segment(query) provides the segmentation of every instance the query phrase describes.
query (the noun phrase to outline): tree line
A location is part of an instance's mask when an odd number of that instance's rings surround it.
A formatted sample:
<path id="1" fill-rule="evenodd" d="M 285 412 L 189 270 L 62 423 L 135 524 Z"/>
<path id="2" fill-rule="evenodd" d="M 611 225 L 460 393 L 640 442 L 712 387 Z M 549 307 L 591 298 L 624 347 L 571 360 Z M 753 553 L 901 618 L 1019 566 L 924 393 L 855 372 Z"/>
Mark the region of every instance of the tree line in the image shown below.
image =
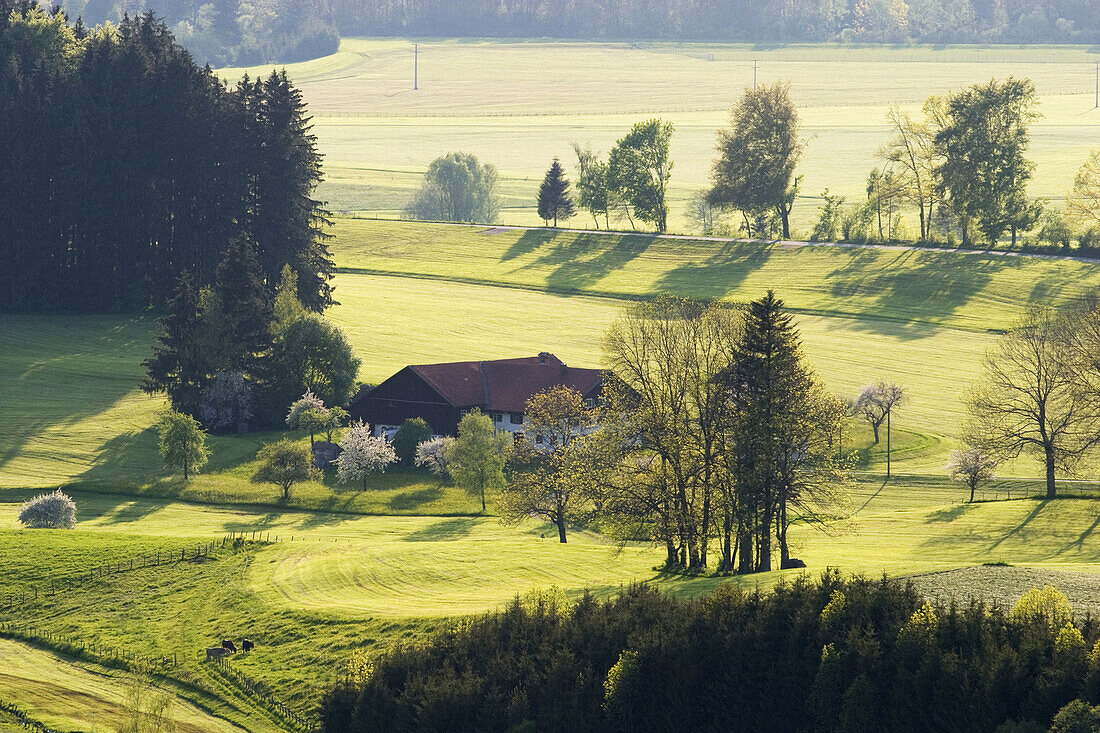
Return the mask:
<path id="1" fill-rule="evenodd" d="M 1031 80 L 1009 77 L 930 97 L 916 115 L 893 108 L 887 116 L 895 135 L 876 154 L 877 161 L 867 177 L 866 194 L 849 203 L 845 197 L 823 191 L 819 217 L 809 236 L 811 241 L 908 241 L 997 246 L 1007 237 L 1009 246 L 1019 247 L 1021 234 L 1027 233 L 1044 246 L 1091 256 L 1100 253 L 1100 150 L 1093 153 L 1079 169 L 1062 211 L 1027 194 L 1035 166 L 1028 156 L 1031 124 L 1040 117 L 1036 89 Z M 791 214 L 801 192 L 802 178 L 797 172 L 806 144 L 787 82 L 747 89 L 731 108 L 729 125 L 718 132 L 710 186 L 691 197 L 686 216 L 704 235 L 791 238 Z M 668 229 L 669 207 L 666 194 L 674 166 L 669 151 L 674 129 L 668 121 L 653 119 L 637 123 L 613 146 L 606 157 L 575 142 L 575 186 L 556 157 L 538 189 L 537 210 L 541 219 L 555 227 L 585 210 L 598 230 L 627 222 L 632 230 L 641 222 L 662 233 Z M 499 211 L 496 169 L 468 154 L 452 153 L 433 162 L 405 217 L 413 219 L 492 222 Z M 908 229 L 905 212 L 918 224 L 916 231 Z"/>
<path id="2" fill-rule="evenodd" d="M 208 63 L 216 67 L 256 65 L 277 62 L 294 62 L 316 58 L 336 52 L 340 41 L 330 0 L 59 0 L 59 4 L 71 19 L 81 19 L 85 25 L 94 26 L 107 23 L 120 24 L 128 15 L 133 16 L 149 11 L 163 19 L 179 42 L 184 45 L 201 64 Z"/>
<path id="3" fill-rule="evenodd" d="M 560 593 L 532 592 L 500 612 L 473 618 L 420 644 L 398 646 L 351 670 L 326 696 L 321 706 L 322 729 L 326 731 L 661 731 L 688 730 L 847 732 L 958 730 L 1005 733 L 1096 731 L 1100 714 L 1100 627 L 1092 616 L 1075 619 L 1066 597 L 1050 587 L 1026 593 L 1011 610 L 976 602 L 946 606 L 927 603 L 909 586 L 890 580 L 843 579 L 834 570 L 813 581 L 804 576 L 764 594 L 725 584 L 704 600 L 679 600 L 647 587 L 633 587 L 604 602 L 586 594 L 572 605 Z"/>
<path id="4" fill-rule="evenodd" d="M 181 272 L 188 272 L 196 288 L 213 284 L 217 269 L 231 251 L 256 257 L 263 286 L 272 294 L 283 267 L 289 264 L 298 275 L 298 297 L 315 312 L 332 303 L 332 263 L 322 233 L 327 214 L 312 194 L 321 177 L 321 164 L 300 93 L 282 72 L 228 86 L 207 69 L 198 67 L 163 22 L 148 14 L 90 30 L 28 0 L 0 0 L 0 241 L 0 312 L 127 311 L 163 304 Z"/>
<path id="5" fill-rule="evenodd" d="M 575 0 L 553 4 L 536 0 L 472 0 L 458 4 L 441 0 L 331 0 L 342 35 L 404 35 L 526 37 L 645 40 L 649 39 L 762 42 L 832 41 L 882 43 L 1095 43 L 1100 41 L 1100 9 L 1091 0 L 786 0 L 782 4 L 769 0 Z"/>

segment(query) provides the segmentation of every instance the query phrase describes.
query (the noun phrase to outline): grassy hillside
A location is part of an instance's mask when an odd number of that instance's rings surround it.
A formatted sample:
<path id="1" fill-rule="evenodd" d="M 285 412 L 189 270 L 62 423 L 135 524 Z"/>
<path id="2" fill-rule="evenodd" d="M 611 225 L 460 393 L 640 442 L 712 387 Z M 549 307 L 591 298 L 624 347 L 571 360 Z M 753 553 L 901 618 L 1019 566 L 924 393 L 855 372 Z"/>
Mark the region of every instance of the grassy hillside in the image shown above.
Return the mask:
<path id="1" fill-rule="evenodd" d="M 896 416 L 898 471 L 939 476 L 962 417 L 961 395 L 977 374 L 983 353 L 1029 302 L 1063 304 L 1100 284 L 1100 265 L 1073 261 L 915 250 L 770 245 L 340 219 L 332 247 L 341 272 L 336 281 L 339 304 L 329 314 L 349 336 L 363 363 L 360 379 L 376 383 L 406 364 L 529 354 L 548 349 L 577 366 L 599 366 L 601 338 L 608 324 L 630 300 L 666 291 L 699 297 L 755 298 L 771 286 L 795 309 L 809 357 L 831 388 L 849 396 L 874 379 L 893 379 L 910 389 L 910 401 Z M 45 488 L 75 481 L 89 488 L 213 502 L 276 502 L 276 490 L 249 483 L 255 451 L 275 434 L 216 437 L 208 470 L 186 486 L 162 468 L 151 427 L 164 399 L 144 395 L 137 388 L 156 328 L 151 316 L 1 316 L 0 321 L 0 371 L 6 387 L 0 394 L 0 487 Z M 343 491 L 332 478 L 296 489 L 294 506 L 382 513 L 462 514 L 475 510 L 471 502 L 424 475 L 394 473 L 377 480 L 374 492 Z M 871 448 L 869 430 L 854 421 L 850 437 L 867 455 L 866 469 L 875 470 L 882 447 Z M 1039 476 L 1036 466 L 1024 461 L 1007 468 L 1004 475 Z"/>
<path id="2" fill-rule="evenodd" d="M 891 137 L 884 117 L 892 105 L 916 110 L 927 96 L 1011 75 L 1036 81 L 1044 117 L 1034 127 L 1033 156 L 1037 164 L 1032 194 L 1059 202 L 1098 137 L 1100 111 L 1094 111 L 1094 59 L 1087 47 L 896 47 L 792 45 L 769 48 L 745 45 L 420 40 L 419 89 L 412 91 L 412 39 L 344 39 L 336 55 L 286 67 L 310 106 L 321 150 L 326 154 L 326 181 L 320 193 L 333 208 L 393 216 L 406 203 L 431 159 L 454 149 L 471 152 L 500 168 L 505 223 L 532 225 L 538 222 L 533 206 L 537 187 L 552 158 L 558 155 L 572 171 L 574 140 L 604 152 L 636 121 L 659 115 L 677 125 L 671 153 L 675 163 L 670 193 L 672 230 L 686 231 L 685 204 L 691 193 L 707 185 L 717 129 L 725 124 L 729 105 L 752 80 L 756 61 L 758 82 L 788 81 L 802 118 L 807 147 L 800 173 L 805 177 L 794 215 L 796 227 L 809 232 L 825 187 L 852 200 L 862 198 L 877 149 Z M 225 69 L 224 78 L 239 79 L 242 69 Z"/>
<path id="3" fill-rule="evenodd" d="M 251 655 L 234 658 L 234 666 L 299 710 L 310 711 L 326 685 L 338 678 L 353 649 L 373 650 L 450 624 L 448 617 L 494 608 L 535 587 L 557 586 L 571 597 L 588 590 L 604 596 L 637 579 L 655 583 L 676 595 L 699 595 L 726 581 L 768 587 L 790 571 L 735 578 L 667 576 L 656 569 L 663 553 L 644 544 L 618 549 L 591 535 L 574 531 L 564 547 L 540 524 L 504 528 L 494 518 L 372 517 L 240 507 L 232 508 L 76 493 L 81 522 L 64 540 L 104 549 L 120 541 L 118 529 L 170 543 L 257 529 L 280 541 L 235 550 L 218 550 L 206 562 L 147 568 L 106 576 L 57 595 L 45 595 L 12 613 L 0 610 L 0 619 L 29 619 L 50 633 L 97 639 L 97 643 L 151 656 L 179 653 L 181 667 L 171 675 L 205 688 L 218 682 L 199 658 L 200 649 L 225 636 L 253 638 L 259 644 Z M 998 561 L 1049 570 L 1093 571 L 1100 557 L 1095 537 L 1100 500 L 1029 500 L 958 505 L 959 496 L 940 487 L 903 482 L 857 484 L 852 497 L 852 518 L 824 533 L 799 525 L 792 529 L 794 553 L 808 561 L 812 573 L 831 565 L 870 575 L 939 571 Z M 65 533 L 14 531 L 16 505 L 0 497 L 0 557 L 22 552 L 41 557 L 38 567 L 20 567 L 0 583 L 38 584 L 65 563 L 63 554 L 42 553 Z M 253 719 L 260 713 L 229 689 L 223 713 Z"/>
<path id="4" fill-rule="evenodd" d="M 127 713 L 136 683 L 131 675 L 92 664 L 71 661 L 44 650 L 0 637 L 0 657 L 5 661 L 0 673 L 0 688 L 3 700 L 25 711 L 33 711 L 33 717 L 40 722 L 59 730 L 116 730 L 128 721 Z M 169 716 L 179 733 L 235 733 L 246 729 L 200 709 L 196 705 L 173 694 L 170 687 L 166 690 L 157 687 L 142 693 L 150 697 L 167 692 L 170 698 Z M 0 718 L 0 732 L 5 729 Z"/>

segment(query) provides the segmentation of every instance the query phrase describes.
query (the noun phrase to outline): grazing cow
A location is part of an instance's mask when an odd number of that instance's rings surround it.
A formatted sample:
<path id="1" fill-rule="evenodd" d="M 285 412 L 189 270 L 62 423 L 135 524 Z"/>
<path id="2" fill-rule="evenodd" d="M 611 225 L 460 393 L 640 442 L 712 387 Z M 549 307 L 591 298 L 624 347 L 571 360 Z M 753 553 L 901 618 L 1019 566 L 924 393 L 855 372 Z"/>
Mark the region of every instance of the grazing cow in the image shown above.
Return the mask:
<path id="1" fill-rule="evenodd" d="M 206 660 L 216 660 L 228 655 L 229 651 L 222 646 L 207 648 L 206 651 Z"/>
<path id="2" fill-rule="evenodd" d="M 242 652 L 248 652 L 250 651 L 255 647 L 252 641 L 246 638 L 242 642 Z"/>
<path id="3" fill-rule="evenodd" d="M 226 650 L 227 652 L 236 653 L 237 649 L 235 645 L 232 640 L 226 639 L 222 639 L 221 644 L 222 648 Z"/>

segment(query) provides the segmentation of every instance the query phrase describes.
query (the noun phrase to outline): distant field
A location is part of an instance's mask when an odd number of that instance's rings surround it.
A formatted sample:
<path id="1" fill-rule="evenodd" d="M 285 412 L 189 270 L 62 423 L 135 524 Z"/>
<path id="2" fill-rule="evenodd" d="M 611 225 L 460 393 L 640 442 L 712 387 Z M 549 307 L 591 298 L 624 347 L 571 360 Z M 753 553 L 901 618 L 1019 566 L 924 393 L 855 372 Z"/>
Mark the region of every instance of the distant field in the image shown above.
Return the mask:
<path id="1" fill-rule="evenodd" d="M 453 149 L 471 152 L 501 169 L 505 223 L 535 225 L 534 195 L 551 158 L 559 156 L 571 171 L 574 140 L 605 153 L 633 122 L 658 115 L 675 123 L 670 228 L 686 232 L 685 205 L 691 193 L 707 185 L 717 129 L 725 124 L 729 105 L 753 79 L 753 62 L 758 62 L 758 82 L 788 81 L 801 113 L 808 145 L 801 169 L 803 198 L 795 208 L 795 226 L 809 232 L 825 187 L 854 199 L 862 197 L 876 150 L 891 136 L 884 118 L 891 105 L 916 110 L 927 96 L 1009 75 L 1031 78 L 1037 85 L 1044 117 L 1033 129 L 1033 157 L 1038 165 L 1031 193 L 1058 203 L 1071 185 L 1074 173 L 1100 138 L 1100 111 L 1094 110 L 1095 57 L 1088 47 L 857 47 L 804 45 L 761 47 L 747 45 L 423 40 L 420 45 L 419 91 L 412 91 L 412 39 L 344 39 L 337 55 L 286 67 L 309 104 L 320 146 L 326 157 L 326 182 L 319 193 L 334 209 L 392 216 L 405 204 L 430 160 Z M 226 79 L 236 80 L 245 69 L 220 70 Z M 246 70 L 253 75 L 270 70 L 258 67 Z"/>

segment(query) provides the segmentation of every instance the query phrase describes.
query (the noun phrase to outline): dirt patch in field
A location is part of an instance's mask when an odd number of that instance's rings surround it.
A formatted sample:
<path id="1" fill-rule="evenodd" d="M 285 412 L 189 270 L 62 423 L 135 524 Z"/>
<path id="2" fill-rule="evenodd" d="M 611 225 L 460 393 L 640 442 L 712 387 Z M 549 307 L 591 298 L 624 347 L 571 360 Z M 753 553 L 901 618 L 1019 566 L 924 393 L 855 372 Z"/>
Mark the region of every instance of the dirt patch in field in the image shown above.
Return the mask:
<path id="1" fill-rule="evenodd" d="M 947 603 L 953 600 L 964 605 L 973 598 L 996 604 L 1009 610 L 1023 593 L 1032 588 L 1054 585 L 1068 597 L 1077 615 L 1083 616 L 1088 612 L 1095 616 L 1100 615 L 1100 574 L 1020 567 L 981 566 L 915 576 L 908 578 L 920 592 L 930 599 Z"/>

